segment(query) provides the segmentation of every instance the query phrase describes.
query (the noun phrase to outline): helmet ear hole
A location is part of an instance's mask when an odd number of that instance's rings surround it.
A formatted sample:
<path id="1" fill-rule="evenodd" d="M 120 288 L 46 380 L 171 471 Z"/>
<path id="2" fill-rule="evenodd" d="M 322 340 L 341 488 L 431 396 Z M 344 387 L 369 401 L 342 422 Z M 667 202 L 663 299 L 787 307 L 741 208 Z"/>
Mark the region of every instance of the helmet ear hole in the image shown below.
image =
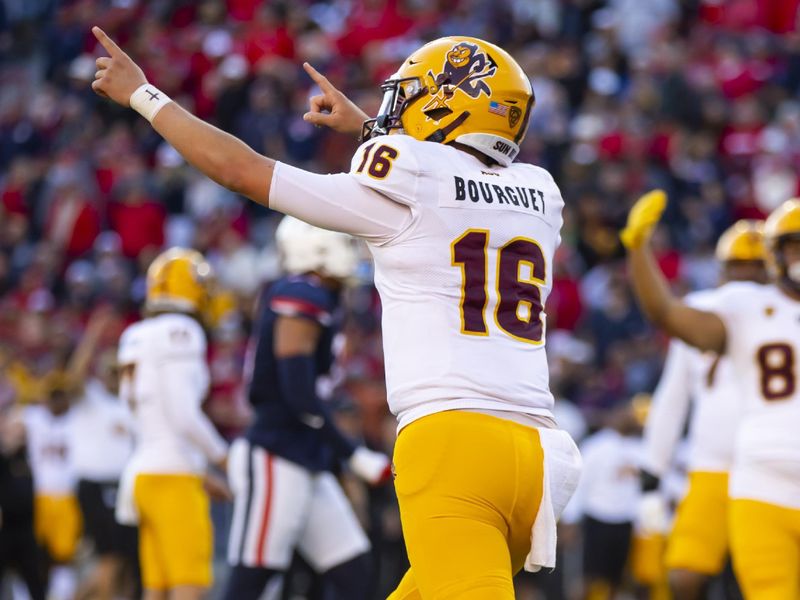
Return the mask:
<path id="1" fill-rule="evenodd" d="M 437 122 L 453 113 L 453 111 L 446 107 L 439 107 L 426 111 L 424 114 L 428 117 Z"/>

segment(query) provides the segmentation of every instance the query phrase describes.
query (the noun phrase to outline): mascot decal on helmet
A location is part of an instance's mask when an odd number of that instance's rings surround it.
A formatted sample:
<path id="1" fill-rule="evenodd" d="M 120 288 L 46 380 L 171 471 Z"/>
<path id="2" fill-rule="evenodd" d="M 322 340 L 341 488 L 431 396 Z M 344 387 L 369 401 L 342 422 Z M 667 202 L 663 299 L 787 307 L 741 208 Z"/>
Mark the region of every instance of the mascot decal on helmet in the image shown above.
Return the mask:
<path id="1" fill-rule="evenodd" d="M 467 42 L 460 42 L 452 47 L 446 56 L 441 72 L 435 75 L 430 70 L 427 75 L 440 86 L 439 93 L 430 100 L 427 105 L 423 107 L 423 111 L 439 108 L 447 108 L 447 103 L 452 97 L 456 90 L 460 90 L 473 99 L 477 99 L 482 93 L 491 97 L 492 91 L 485 79 L 494 75 L 497 69 L 495 61 L 475 44 Z"/>

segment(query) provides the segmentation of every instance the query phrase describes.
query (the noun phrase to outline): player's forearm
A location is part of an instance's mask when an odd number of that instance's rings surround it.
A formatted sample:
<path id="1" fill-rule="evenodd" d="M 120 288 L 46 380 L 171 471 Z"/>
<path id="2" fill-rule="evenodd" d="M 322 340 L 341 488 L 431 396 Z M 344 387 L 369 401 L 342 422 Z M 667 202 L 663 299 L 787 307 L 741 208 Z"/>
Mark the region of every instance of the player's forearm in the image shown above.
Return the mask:
<path id="1" fill-rule="evenodd" d="M 316 429 L 341 458 L 346 459 L 351 455 L 357 446 L 339 430 L 327 408 L 316 394 L 315 385 L 317 374 L 315 367 L 315 360 L 313 356 L 300 355 L 291 357 L 279 358 L 277 364 L 279 383 L 282 394 L 288 406 L 301 422 L 310 427 Z"/>
<path id="2" fill-rule="evenodd" d="M 164 404 L 166 415 L 174 428 L 201 450 L 210 462 L 216 464 L 224 460 L 227 453 L 227 444 L 219 434 L 201 408 L 203 398 L 207 389 L 207 379 L 203 357 L 195 360 L 172 361 L 164 364 L 160 374 L 164 395 L 167 400 Z"/>
<path id="3" fill-rule="evenodd" d="M 196 117 L 172 101 L 160 110 L 152 122 L 154 129 L 166 139 L 190 164 L 221 185 L 233 191 L 249 197 L 259 203 L 268 206 L 270 188 L 275 161 L 258 154 L 237 138 Z"/>
<path id="4" fill-rule="evenodd" d="M 666 279 L 660 269 L 648 245 L 644 243 L 641 247 L 628 250 L 628 266 L 633 288 L 640 306 L 648 319 L 658 326 L 667 329 L 669 324 L 669 315 L 672 304 L 677 301 L 670 290 Z"/>
<path id="5" fill-rule="evenodd" d="M 628 249 L 628 268 L 635 294 L 647 318 L 670 335 L 679 338 L 688 344 L 701 350 L 724 353 L 727 335 L 724 323 L 716 314 L 696 309 L 687 305 L 673 294 L 648 245 L 644 244 L 639 247 Z"/>

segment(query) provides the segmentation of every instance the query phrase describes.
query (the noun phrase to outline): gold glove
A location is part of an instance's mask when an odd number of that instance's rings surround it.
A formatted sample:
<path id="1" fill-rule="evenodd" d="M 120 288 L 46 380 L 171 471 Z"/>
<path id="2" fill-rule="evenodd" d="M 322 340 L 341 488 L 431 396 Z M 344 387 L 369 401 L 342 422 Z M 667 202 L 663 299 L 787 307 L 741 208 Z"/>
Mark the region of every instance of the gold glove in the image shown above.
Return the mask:
<path id="1" fill-rule="evenodd" d="M 657 189 L 649 192 L 640 197 L 632 208 L 629 213 L 626 227 L 620 232 L 620 238 L 624 246 L 628 249 L 638 248 L 648 241 L 666 206 L 667 198 L 666 194 L 663 190 Z"/>

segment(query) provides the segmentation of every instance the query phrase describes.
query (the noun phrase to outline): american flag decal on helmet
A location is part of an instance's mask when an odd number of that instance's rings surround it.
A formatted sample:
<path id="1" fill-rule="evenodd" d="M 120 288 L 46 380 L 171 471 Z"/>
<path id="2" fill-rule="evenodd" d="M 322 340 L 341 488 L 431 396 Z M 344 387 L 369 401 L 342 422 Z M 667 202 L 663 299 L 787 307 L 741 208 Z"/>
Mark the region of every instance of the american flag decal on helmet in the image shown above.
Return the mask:
<path id="1" fill-rule="evenodd" d="M 494 101 L 490 101 L 488 111 L 491 113 L 496 114 L 500 116 L 504 116 L 508 113 L 509 107 Z"/>

